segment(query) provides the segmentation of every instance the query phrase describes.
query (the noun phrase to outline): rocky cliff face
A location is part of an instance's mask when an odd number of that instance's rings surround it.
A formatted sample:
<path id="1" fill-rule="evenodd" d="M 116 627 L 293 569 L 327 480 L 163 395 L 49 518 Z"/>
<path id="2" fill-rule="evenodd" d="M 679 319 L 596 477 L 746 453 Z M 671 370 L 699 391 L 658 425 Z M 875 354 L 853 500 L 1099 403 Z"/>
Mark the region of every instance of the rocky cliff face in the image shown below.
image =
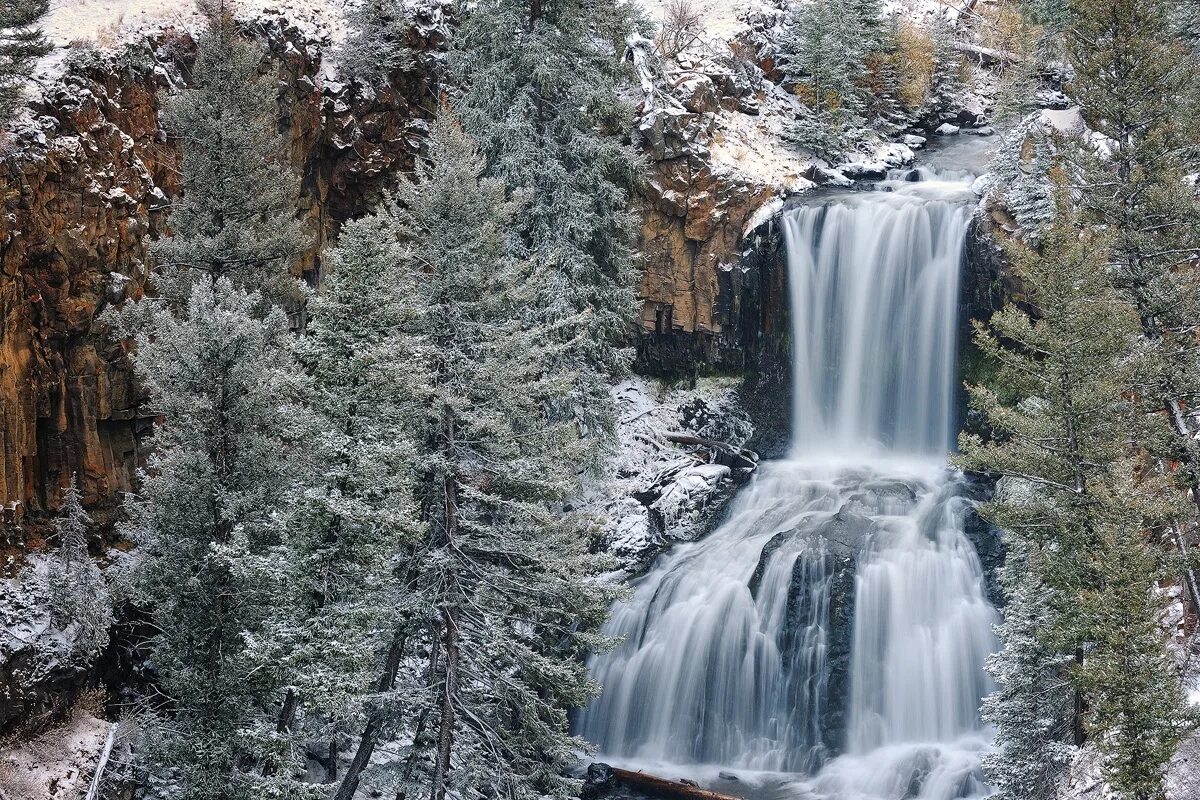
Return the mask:
<path id="1" fill-rule="evenodd" d="M 161 95 L 182 81 L 195 49 L 189 34 L 169 29 L 115 54 L 80 47 L 67 56 L 62 77 L 31 104 L 29 120 L 17 130 L 0 157 L 0 184 L 5 213 L 0 218 L 0 399 L 0 500 L 6 508 L 4 538 L 21 539 L 19 524 L 57 506 L 59 488 L 76 472 L 86 503 L 103 518 L 120 493 L 131 489 L 141 454 L 139 443 L 152 423 L 139 408 L 140 393 L 121 345 L 110 338 L 100 315 L 107 306 L 143 294 L 147 277 L 147 246 L 166 229 L 170 197 L 176 192 L 177 152 L 157 124 Z M 298 203 L 312 246 L 297 260 L 296 271 L 311 278 L 319 273 L 321 248 L 340 222 L 363 211 L 380 193 L 386 178 L 411 165 L 435 102 L 433 63 L 445 33 L 439 7 L 433 5 L 411 34 L 419 65 L 379 91 L 334 81 L 322 61 L 325 41 L 279 17 L 261 17 L 245 23 L 250 33 L 268 44 L 279 76 L 282 129 L 290 133 L 289 156 L 303 178 Z"/>

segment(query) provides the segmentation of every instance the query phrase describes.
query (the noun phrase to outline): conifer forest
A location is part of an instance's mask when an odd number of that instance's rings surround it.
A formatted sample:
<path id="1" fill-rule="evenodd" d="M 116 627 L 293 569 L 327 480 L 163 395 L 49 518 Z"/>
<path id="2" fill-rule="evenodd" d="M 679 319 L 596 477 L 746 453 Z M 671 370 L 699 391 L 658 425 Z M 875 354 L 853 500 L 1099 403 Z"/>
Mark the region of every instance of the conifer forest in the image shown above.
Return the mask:
<path id="1" fill-rule="evenodd" d="M 0 800 L 1200 800 L 1200 4 L 1179 0 L 0 0 Z"/>

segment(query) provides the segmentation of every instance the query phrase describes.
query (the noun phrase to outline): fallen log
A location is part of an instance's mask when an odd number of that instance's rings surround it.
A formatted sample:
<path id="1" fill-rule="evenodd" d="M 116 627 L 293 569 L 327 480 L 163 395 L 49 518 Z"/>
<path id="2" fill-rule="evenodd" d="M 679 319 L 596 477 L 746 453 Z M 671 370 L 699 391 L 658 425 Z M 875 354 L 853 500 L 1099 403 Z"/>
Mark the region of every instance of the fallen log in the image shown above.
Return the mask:
<path id="1" fill-rule="evenodd" d="M 703 789 L 693 782 L 684 779 L 672 780 L 642 772 L 613 767 L 602 763 L 593 763 L 588 768 L 582 796 L 585 800 L 602 800 L 607 797 L 619 798 L 632 796 L 662 798 L 666 800 L 743 800 L 738 797 Z"/>
<path id="2" fill-rule="evenodd" d="M 725 460 L 715 459 L 719 463 L 724 463 L 728 466 L 753 469 L 757 464 L 759 457 L 757 453 L 748 449 L 736 447 L 725 442 L 709 439 L 686 433 L 662 432 L 661 436 L 672 443 L 705 447 L 713 450 L 718 454 L 725 456 Z"/>
<path id="3" fill-rule="evenodd" d="M 1019 63 L 1024 59 L 1018 54 L 964 42 L 954 41 L 952 45 L 953 49 L 968 56 L 974 57 L 982 66 L 1007 65 Z"/>

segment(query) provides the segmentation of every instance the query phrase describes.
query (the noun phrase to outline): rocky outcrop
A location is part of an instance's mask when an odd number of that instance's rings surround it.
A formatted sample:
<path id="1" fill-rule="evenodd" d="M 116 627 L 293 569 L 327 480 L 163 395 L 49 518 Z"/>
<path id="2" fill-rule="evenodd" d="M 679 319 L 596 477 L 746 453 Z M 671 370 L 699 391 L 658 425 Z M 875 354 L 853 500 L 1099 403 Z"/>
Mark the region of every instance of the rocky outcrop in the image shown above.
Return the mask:
<path id="1" fill-rule="evenodd" d="M 103 524 L 121 492 L 131 490 L 150 420 L 139 406 L 141 396 L 121 344 L 111 340 L 100 316 L 106 306 L 139 296 L 146 290 L 148 244 L 167 229 L 169 198 L 177 192 L 177 151 L 158 126 L 161 95 L 179 84 L 195 52 L 191 35 L 169 29 L 115 55 L 81 48 L 68 56 L 63 77 L 31 105 L 29 122 L 17 130 L 0 158 L 3 214 L 0 218 L 0 398 L 0 502 L 9 508 L 3 537 L 18 545 L 26 536 L 15 523 L 33 519 L 57 506 L 59 489 L 75 472 L 85 501 Z M 325 41 L 277 16 L 246 21 L 248 33 L 267 43 L 279 75 L 281 127 L 289 133 L 289 156 L 303 178 L 297 204 L 312 244 L 295 265 L 296 273 L 316 278 L 323 245 L 343 220 L 364 210 L 398 172 L 411 167 L 433 108 L 436 51 L 443 45 L 444 27 L 436 5 L 411 30 L 417 65 L 380 90 L 337 82 L 321 60 Z"/>
<path id="2" fill-rule="evenodd" d="M 711 530 L 735 492 L 755 471 L 754 455 L 739 450 L 754 433 L 733 382 L 705 378 L 693 389 L 660 390 L 645 379 L 633 378 L 613 388 L 618 413 L 617 446 L 608 464 L 609 477 L 582 500 L 602 521 L 599 546 L 617 559 L 626 574 L 639 574 L 671 543 L 695 540 Z"/>

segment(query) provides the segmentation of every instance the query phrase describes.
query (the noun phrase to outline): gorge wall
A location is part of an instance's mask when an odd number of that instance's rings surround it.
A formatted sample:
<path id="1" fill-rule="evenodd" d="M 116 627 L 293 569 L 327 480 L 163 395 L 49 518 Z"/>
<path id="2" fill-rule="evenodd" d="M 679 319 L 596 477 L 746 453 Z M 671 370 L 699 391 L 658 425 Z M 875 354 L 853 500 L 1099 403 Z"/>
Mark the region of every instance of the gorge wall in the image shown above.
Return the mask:
<path id="1" fill-rule="evenodd" d="M 58 78 L 31 103 L 30 114 L 0 151 L 0 308 L 0 503 L 4 508 L 0 543 L 38 547 L 38 522 L 57 506 L 60 488 L 76 474 L 86 503 L 100 524 L 112 522 L 121 493 L 132 490 L 153 411 L 145 409 L 125 351 L 109 336 L 103 310 L 146 291 L 148 244 L 168 229 L 170 199 L 177 191 L 178 153 L 157 122 L 161 97 L 183 83 L 195 48 L 190 35 L 170 26 L 103 50 L 77 42 L 68 50 Z M 785 197 L 831 179 L 845 181 L 786 144 L 786 130 L 797 109 L 763 44 L 774 17 L 741 16 L 734 34 L 708 55 L 661 58 L 648 40 L 630 39 L 629 55 L 642 84 L 633 136 L 646 153 L 647 169 L 637 187 L 643 272 L 636 369 L 643 374 L 673 378 L 719 373 L 786 381 L 788 329 L 781 235 L 773 218 Z M 378 90 L 339 80 L 327 36 L 280 13 L 260 13 L 241 24 L 270 50 L 279 79 L 280 128 L 289 134 L 289 156 L 302 178 L 297 204 L 311 239 L 296 272 L 318 281 L 322 250 L 341 222 L 369 208 L 392 179 L 411 167 L 438 99 L 440 65 L 448 30 L 447 5 L 415 4 L 410 45 L 417 56 L 412 67 Z M 722 32 L 734 23 L 718 18 Z"/>
<path id="2" fill-rule="evenodd" d="M 0 398 L 0 483 L 7 540 L 22 539 L 17 529 L 57 505 L 59 489 L 76 473 L 86 504 L 105 522 L 122 492 L 131 490 L 141 454 L 139 443 L 152 425 L 121 344 L 112 340 L 101 316 L 106 307 L 145 292 L 148 244 L 165 231 L 170 200 L 177 190 L 178 154 L 158 124 L 160 97 L 182 81 L 195 51 L 191 36 L 170 29 L 113 54 L 82 47 L 68 54 L 63 76 L 30 106 L 31 119 L 13 134 L 0 158 L 0 183 L 4 212 L 0 219 Z M 410 44 L 419 55 L 416 66 L 377 91 L 340 83 L 323 74 L 321 42 L 280 16 L 247 23 L 250 34 L 267 44 L 278 65 L 282 129 L 289 132 L 289 157 L 302 176 L 299 204 L 311 245 L 298 261 L 296 270 L 312 280 L 319 272 L 321 249 L 340 222 L 363 211 L 382 191 L 388 177 L 411 167 L 436 101 L 435 63 L 444 39 L 444 21 L 433 11 L 427 19 L 417 19 Z"/>

